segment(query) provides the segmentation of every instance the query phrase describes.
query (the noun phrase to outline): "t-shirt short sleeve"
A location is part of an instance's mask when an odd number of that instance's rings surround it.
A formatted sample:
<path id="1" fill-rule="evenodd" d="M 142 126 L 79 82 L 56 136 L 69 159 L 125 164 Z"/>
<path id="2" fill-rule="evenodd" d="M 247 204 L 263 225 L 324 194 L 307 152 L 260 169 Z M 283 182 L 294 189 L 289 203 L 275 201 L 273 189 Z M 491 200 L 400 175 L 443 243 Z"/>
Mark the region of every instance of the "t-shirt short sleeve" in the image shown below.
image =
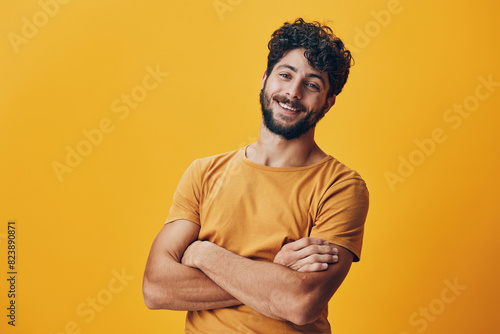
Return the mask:
<path id="1" fill-rule="evenodd" d="M 186 219 L 200 225 L 200 214 L 199 210 L 200 206 L 201 186 L 201 175 L 200 171 L 199 160 L 195 160 L 187 169 L 183 175 L 178 185 L 174 194 L 172 206 L 171 206 L 168 217 L 165 224 L 181 219 Z"/>
<path id="2" fill-rule="evenodd" d="M 359 178 L 351 178 L 334 184 L 327 190 L 319 204 L 316 219 L 309 236 L 323 239 L 343 247 L 351 251 L 354 255 L 354 263 L 360 260 L 365 221 L 368 209 L 369 201 L 369 194 L 365 182 Z"/>

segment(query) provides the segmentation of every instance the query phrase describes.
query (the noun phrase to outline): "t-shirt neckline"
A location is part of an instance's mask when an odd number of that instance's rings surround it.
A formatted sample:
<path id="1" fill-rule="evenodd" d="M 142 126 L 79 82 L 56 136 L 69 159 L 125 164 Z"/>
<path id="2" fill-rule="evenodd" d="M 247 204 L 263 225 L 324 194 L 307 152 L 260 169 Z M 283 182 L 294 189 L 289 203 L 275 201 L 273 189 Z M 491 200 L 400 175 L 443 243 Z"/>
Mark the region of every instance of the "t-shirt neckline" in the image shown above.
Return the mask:
<path id="1" fill-rule="evenodd" d="M 246 157 L 246 150 L 249 145 L 247 145 L 240 149 L 239 155 L 241 160 L 252 167 L 259 169 L 268 171 L 281 172 L 291 172 L 305 170 L 317 167 L 333 159 L 332 155 L 327 155 L 326 157 L 319 161 L 313 164 L 305 166 L 297 167 L 274 167 L 258 164 L 252 161 Z"/>

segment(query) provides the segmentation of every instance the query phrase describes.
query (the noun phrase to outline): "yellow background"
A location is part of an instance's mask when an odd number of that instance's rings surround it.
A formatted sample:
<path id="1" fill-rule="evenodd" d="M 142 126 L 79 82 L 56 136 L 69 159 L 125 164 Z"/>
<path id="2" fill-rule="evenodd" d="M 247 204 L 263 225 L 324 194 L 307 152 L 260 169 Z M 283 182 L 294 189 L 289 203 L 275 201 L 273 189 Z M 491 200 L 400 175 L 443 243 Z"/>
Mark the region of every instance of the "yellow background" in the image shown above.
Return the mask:
<path id="1" fill-rule="evenodd" d="M 182 333 L 185 312 L 151 311 L 144 306 L 141 291 L 142 275 L 150 245 L 166 218 L 177 182 L 191 160 L 239 148 L 256 140 L 260 119 L 258 94 L 267 56 L 267 43 L 272 30 L 299 16 L 328 22 L 352 49 L 356 62 L 344 91 L 317 130 L 317 142 L 326 151 L 362 174 L 369 186 L 372 203 L 367 221 L 362 261 L 354 265 L 349 276 L 331 302 L 330 318 L 335 333 L 498 333 L 498 293 L 499 213 L 498 209 L 500 121 L 500 86 L 481 87 L 481 78 L 500 83 L 500 30 L 498 1 L 425 1 L 421 0 L 331 1 L 252 1 L 248 0 L 160 1 L 119 1 L 75 0 L 48 8 L 52 15 L 43 14 L 39 1 L 2 1 L 0 40 L 0 208 L 2 263 L 0 332 L 5 333 Z M 7 325 L 6 239 L 8 220 L 16 220 L 18 235 L 18 303 L 16 328 Z M 86 138 L 82 131 L 95 129 L 107 118 L 113 126 L 72 171 L 63 173 L 61 182 L 53 169 L 53 161 L 65 164 L 68 146 L 74 149 Z M 168 73 L 128 115 L 113 112 L 112 103 L 124 94 L 139 93 L 148 67 Z M 386 172 L 397 173 L 401 155 L 420 164 L 390 187 Z M 445 121 L 449 108 L 469 102 L 470 115 L 459 123 Z M 417 140 L 426 142 L 436 127 L 443 130 L 446 141 L 428 146 L 428 156 L 418 152 Z M 37 31 L 23 30 L 31 37 L 19 43 L 24 25 L 37 21 Z M 127 274 L 123 282 L 114 279 L 116 272 Z M 461 287 L 454 293 L 446 287 L 455 282 Z M 96 309 L 91 309 L 90 301 L 97 300 Z M 474 98 L 478 88 L 482 99 Z"/>

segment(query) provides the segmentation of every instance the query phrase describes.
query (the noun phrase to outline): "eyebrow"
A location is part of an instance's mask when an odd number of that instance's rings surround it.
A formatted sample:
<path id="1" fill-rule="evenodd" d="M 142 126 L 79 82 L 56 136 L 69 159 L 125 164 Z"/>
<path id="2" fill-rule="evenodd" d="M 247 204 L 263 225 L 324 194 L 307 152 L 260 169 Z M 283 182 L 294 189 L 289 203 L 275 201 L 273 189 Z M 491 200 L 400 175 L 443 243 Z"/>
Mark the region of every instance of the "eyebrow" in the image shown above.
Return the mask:
<path id="1" fill-rule="evenodd" d="M 317 74 L 313 73 L 308 73 L 307 72 L 306 77 L 310 77 L 317 78 L 323 83 L 323 86 L 325 83 L 323 77 Z M 290 65 L 286 64 L 281 64 L 283 65 L 279 65 L 278 68 L 287 68 L 294 72 L 295 73 L 297 73 L 297 69 L 294 67 Z"/>

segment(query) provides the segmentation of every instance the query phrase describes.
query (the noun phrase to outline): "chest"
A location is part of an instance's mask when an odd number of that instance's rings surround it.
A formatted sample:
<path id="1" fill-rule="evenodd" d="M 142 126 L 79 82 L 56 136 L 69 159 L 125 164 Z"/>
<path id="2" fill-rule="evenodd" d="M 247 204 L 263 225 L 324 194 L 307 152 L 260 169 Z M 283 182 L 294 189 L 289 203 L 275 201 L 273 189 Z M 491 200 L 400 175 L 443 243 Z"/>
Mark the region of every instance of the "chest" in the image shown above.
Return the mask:
<path id="1" fill-rule="evenodd" d="M 242 170 L 234 168 L 220 173 L 215 177 L 207 179 L 203 187 L 203 194 L 200 209 L 201 228 L 199 238 L 203 240 L 208 240 L 236 253 L 249 258 L 273 261 L 275 255 L 285 243 L 308 236 L 315 220 L 315 197 L 314 184 L 296 174 L 253 173 L 249 174 Z"/>

